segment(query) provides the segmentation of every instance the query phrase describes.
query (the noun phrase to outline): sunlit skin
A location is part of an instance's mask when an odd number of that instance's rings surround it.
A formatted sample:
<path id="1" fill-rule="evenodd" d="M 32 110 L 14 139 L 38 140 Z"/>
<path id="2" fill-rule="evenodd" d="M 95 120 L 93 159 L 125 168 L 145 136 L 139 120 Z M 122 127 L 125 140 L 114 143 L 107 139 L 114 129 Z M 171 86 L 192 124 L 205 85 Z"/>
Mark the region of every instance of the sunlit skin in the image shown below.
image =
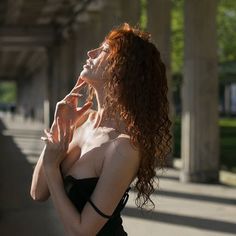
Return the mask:
<path id="1" fill-rule="evenodd" d="M 80 78 L 95 88 L 96 94 L 96 98 L 98 103 L 97 118 L 101 120 L 101 118 L 103 111 L 102 104 L 103 106 L 104 92 L 104 84 L 106 79 L 108 79 L 107 76 L 106 71 L 104 71 L 107 64 L 107 59 L 109 55 L 109 46 L 105 43 L 103 43 L 101 47 L 88 51 L 87 56 L 88 54 L 88 59 L 83 67 L 83 69 L 81 73 L 80 74 Z M 96 124 L 99 122 L 95 122 Z"/>
<path id="2" fill-rule="evenodd" d="M 93 193 L 91 199 L 99 209 L 107 215 L 111 215 L 122 197 L 125 191 L 134 179 L 137 173 L 139 166 L 139 158 L 138 151 L 131 146 L 129 140 L 129 136 L 122 132 L 117 131 L 115 122 L 111 121 L 103 121 L 103 115 L 104 83 L 109 78 L 109 74 L 105 70 L 109 53 L 109 45 L 103 43 L 101 47 L 89 51 L 87 60 L 76 84 L 72 90 L 62 101 L 58 102 L 55 110 L 54 121 L 50 131 L 45 129 L 45 135 L 42 139 L 45 143 L 45 147 L 41 155 L 34 171 L 31 188 L 31 195 L 33 199 L 41 201 L 46 200 L 50 195 L 54 205 L 68 235 L 95 235 L 103 226 L 108 220 L 96 213 L 89 203 L 86 204 L 82 212 L 79 213 L 66 195 L 63 184 L 63 176 L 70 175 L 78 179 L 93 177 L 99 177 L 99 180 Z M 91 109 L 92 103 L 88 103 L 77 109 L 78 99 L 82 96 L 78 94 L 86 84 L 90 84 L 95 90 L 96 97 L 98 106 L 97 111 L 91 113 Z M 60 164 L 62 168 L 62 176 L 60 172 Z"/>

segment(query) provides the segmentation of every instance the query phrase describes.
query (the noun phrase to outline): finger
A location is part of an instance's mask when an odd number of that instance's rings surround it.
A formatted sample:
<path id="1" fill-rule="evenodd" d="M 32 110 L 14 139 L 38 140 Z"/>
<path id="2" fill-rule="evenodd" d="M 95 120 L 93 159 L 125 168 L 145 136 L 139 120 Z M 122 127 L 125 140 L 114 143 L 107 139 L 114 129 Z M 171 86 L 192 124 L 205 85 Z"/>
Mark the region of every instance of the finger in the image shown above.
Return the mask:
<path id="1" fill-rule="evenodd" d="M 39 138 L 44 141 L 48 140 L 48 138 L 43 136 Z"/>
<path id="2" fill-rule="evenodd" d="M 52 135 L 52 133 L 48 130 L 50 129 L 44 129 L 44 133 L 47 135 Z"/>
<path id="3" fill-rule="evenodd" d="M 72 88 L 71 92 L 73 92 L 74 90 L 78 91 L 76 90 L 81 88 L 85 86 L 84 85 L 87 83 L 84 81 L 83 81 L 79 83 L 76 83 L 74 87 Z"/>
<path id="4" fill-rule="evenodd" d="M 48 132 L 48 130 L 46 129 L 44 129 L 44 132 L 48 139 L 53 143 L 54 143 L 54 139 L 52 133 Z"/>
<path id="5" fill-rule="evenodd" d="M 64 99 L 58 102 L 57 103 L 57 107 L 63 105 L 67 104 L 67 101 L 65 99 L 64 97 Z"/>
<path id="6" fill-rule="evenodd" d="M 75 85 L 76 86 L 77 86 L 83 83 L 84 82 L 86 81 L 82 80 L 82 79 L 83 78 L 79 77 Z"/>
<path id="7" fill-rule="evenodd" d="M 66 123 L 65 127 L 64 142 L 64 150 L 67 150 L 68 149 L 70 134 L 70 128 L 72 123 L 71 120 L 70 121 Z"/>
<path id="8" fill-rule="evenodd" d="M 45 132 L 50 133 L 50 132 L 49 128 L 45 128 L 44 131 Z"/>
<path id="9" fill-rule="evenodd" d="M 75 93 L 71 93 L 70 96 L 71 98 L 71 96 L 74 97 L 83 97 L 83 94 Z"/>
<path id="10" fill-rule="evenodd" d="M 44 144 L 48 144 L 49 142 L 48 138 L 46 137 L 41 137 L 40 139 L 46 143 Z"/>
<path id="11" fill-rule="evenodd" d="M 75 128 L 75 126 L 73 126 L 72 125 L 69 139 L 69 143 L 72 141 Z"/>
<path id="12" fill-rule="evenodd" d="M 61 119 L 58 117 L 57 119 L 57 123 L 58 135 L 58 139 L 60 143 L 63 139 L 63 128 Z"/>
<path id="13" fill-rule="evenodd" d="M 68 94 L 63 100 L 65 100 L 73 98 L 83 97 L 83 95 L 78 93 L 74 93 L 72 92 Z"/>
<path id="14" fill-rule="evenodd" d="M 81 121 L 81 119 L 83 120 L 84 118 L 87 119 L 89 115 L 88 110 L 92 107 L 93 103 L 92 102 L 88 102 L 81 108 L 76 108 L 76 118 L 74 123 L 76 124 Z M 83 121 L 82 122 L 83 124 Z"/>
<path id="15" fill-rule="evenodd" d="M 73 89 L 72 89 L 70 93 L 78 93 L 78 91 L 82 89 L 86 83 L 86 82 L 83 81 L 81 84 L 77 85 L 75 85 Z"/>
<path id="16" fill-rule="evenodd" d="M 76 93 L 72 93 L 68 95 L 64 98 L 64 102 L 65 101 L 67 105 L 71 106 L 72 108 L 76 108 L 78 105 L 78 98 L 82 98 L 84 96 L 81 94 Z"/>
<path id="17" fill-rule="evenodd" d="M 85 104 L 82 108 L 78 108 L 76 109 L 77 111 L 78 116 L 79 116 L 83 115 L 86 111 L 92 107 L 93 103 L 92 102 L 89 102 L 85 103 Z"/>
<path id="18" fill-rule="evenodd" d="M 64 101 L 68 104 L 69 103 L 73 103 L 75 106 L 76 103 L 74 102 L 76 102 L 78 98 L 82 98 L 84 96 L 81 94 L 75 93 L 71 93 L 67 95 L 63 100 Z"/>

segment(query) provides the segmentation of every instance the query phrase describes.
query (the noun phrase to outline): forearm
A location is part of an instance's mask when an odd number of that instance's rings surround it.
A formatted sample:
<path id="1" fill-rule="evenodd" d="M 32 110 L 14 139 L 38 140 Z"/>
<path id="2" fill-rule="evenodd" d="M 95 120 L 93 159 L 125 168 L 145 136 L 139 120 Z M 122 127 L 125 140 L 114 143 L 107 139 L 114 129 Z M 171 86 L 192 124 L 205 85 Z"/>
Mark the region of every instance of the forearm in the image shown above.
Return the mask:
<path id="1" fill-rule="evenodd" d="M 44 201 L 48 199 L 50 195 L 50 194 L 45 177 L 44 171 L 42 167 L 43 158 L 45 154 L 45 147 L 47 146 L 44 146 L 44 147 L 39 158 L 35 167 L 34 170 L 32 178 L 31 188 L 30 192 L 31 196 L 34 200 L 40 201 Z M 50 133 L 51 131 L 53 135 L 55 138 L 57 135 L 57 131 L 55 121 L 54 121 L 50 129 Z"/>
<path id="2" fill-rule="evenodd" d="M 47 200 L 50 195 L 50 194 L 45 177 L 44 171 L 42 165 L 43 157 L 45 154 L 45 147 L 44 147 L 42 152 L 34 169 L 33 175 L 32 178 L 30 194 L 33 199 L 39 201 L 43 201 Z"/>
<path id="3" fill-rule="evenodd" d="M 50 168 L 44 167 L 46 180 L 48 185 L 51 196 L 52 201 L 54 206 L 63 225 L 65 229 L 67 234 L 65 235 L 74 236 L 78 236 L 82 234 L 79 232 L 79 228 L 81 220 L 80 214 L 71 202 L 67 196 L 64 189 L 63 181 L 59 168 Z"/>

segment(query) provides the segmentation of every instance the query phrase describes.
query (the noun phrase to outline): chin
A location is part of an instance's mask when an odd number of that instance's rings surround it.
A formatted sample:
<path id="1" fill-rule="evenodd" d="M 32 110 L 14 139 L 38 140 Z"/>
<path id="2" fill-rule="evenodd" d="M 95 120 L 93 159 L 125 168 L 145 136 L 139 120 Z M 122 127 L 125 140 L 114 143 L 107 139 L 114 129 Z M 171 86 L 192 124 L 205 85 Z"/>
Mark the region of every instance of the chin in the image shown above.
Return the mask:
<path id="1" fill-rule="evenodd" d="M 82 71 L 80 75 L 81 79 L 84 81 L 88 84 L 92 85 L 92 87 L 94 83 L 94 79 L 90 78 L 92 77 L 90 76 L 86 73 L 85 73 Z"/>
<path id="2" fill-rule="evenodd" d="M 88 71 L 84 69 L 84 70 L 81 71 L 80 76 L 84 81 L 85 81 L 91 77 L 92 76 L 90 76 Z"/>
<path id="3" fill-rule="evenodd" d="M 81 79 L 87 82 L 91 81 L 95 81 L 98 80 L 96 76 L 94 75 L 89 71 L 85 69 L 80 73 L 80 77 L 83 78 Z"/>

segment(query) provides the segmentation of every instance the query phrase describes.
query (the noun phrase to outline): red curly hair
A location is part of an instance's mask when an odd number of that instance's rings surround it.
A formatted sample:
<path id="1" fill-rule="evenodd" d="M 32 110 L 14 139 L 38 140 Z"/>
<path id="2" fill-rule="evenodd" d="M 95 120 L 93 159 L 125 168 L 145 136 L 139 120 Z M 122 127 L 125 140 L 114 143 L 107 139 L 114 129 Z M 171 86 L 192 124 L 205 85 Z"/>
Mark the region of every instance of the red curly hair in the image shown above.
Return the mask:
<path id="1" fill-rule="evenodd" d="M 140 155 L 140 166 L 137 175 L 137 179 L 135 183 L 135 188 L 137 191 L 136 205 L 141 208 L 148 205 L 149 201 L 154 207 L 155 205 L 149 196 L 155 191 L 156 186 L 155 181 L 157 169 L 163 169 L 166 164 L 167 155 L 171 152 L 171 136 L 170 132 L 171 122 L 168 116 L 169 110 L 169 105 L 167 95 L 168 90 L 165 66 L 161 60 L 159 51 L 151 41 L 150 34 L 133 27 L 126 23 L 111 31 L 105 38 L 105 42 L 108 43 L 110 49 L 108 63 L 106 69 L 110 75 L 110 77 L 106 84 L 104 89 L 106 94 L 104 103 L 105 115 L 107 119 L 111 118 L 116 119 L 119 127 L 119 121 L 115 118 L 118 116 L 126 125 L 126 133 L 130 136 L 132 145 L 138 147 Z M 90 95 L 88 100 L 92 100 L 94 93 L 93 88 L 90 86 Z"/>

